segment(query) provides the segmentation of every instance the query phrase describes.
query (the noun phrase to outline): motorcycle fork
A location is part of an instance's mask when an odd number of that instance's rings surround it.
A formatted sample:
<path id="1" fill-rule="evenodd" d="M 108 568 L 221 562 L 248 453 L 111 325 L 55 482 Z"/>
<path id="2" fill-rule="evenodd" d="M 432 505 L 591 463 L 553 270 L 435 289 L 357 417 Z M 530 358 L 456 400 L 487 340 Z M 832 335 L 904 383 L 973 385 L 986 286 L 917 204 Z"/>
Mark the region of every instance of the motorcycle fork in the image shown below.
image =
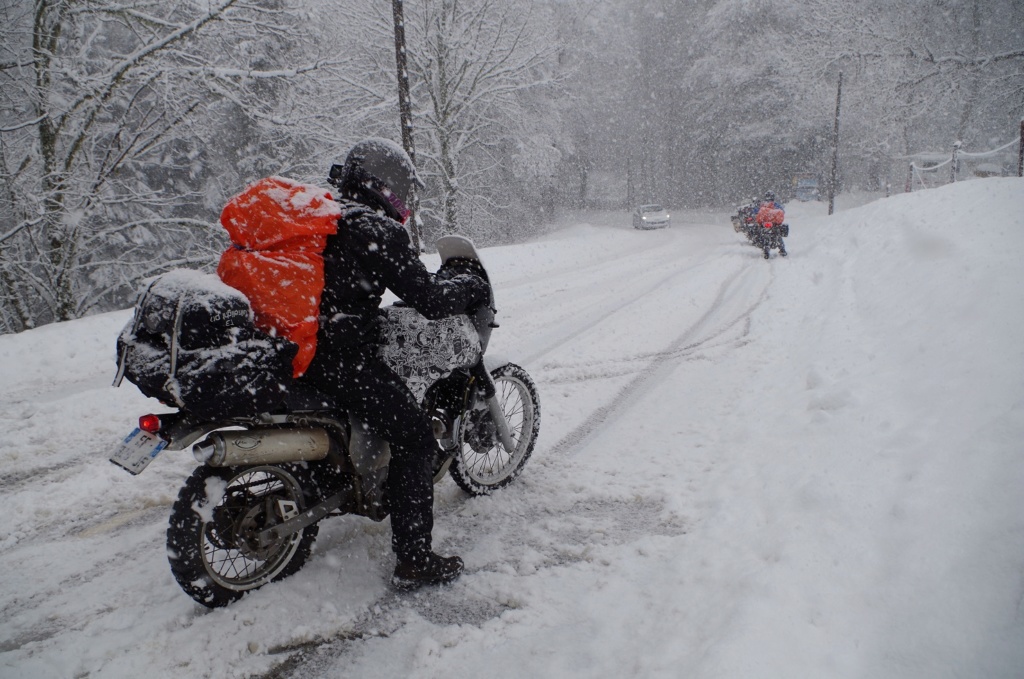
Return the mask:
<path id="1" fill-rule="evenodd" d="M 477 389 L 487 406 L 498 435 L 499 441 L 509 454 L 513 453 L 515 447 L 511 437 L 509 426 L 497 397 L 494 381 L 481 360 L 473 369 L 471 385 L 474 380 L 478 383 Z"/>

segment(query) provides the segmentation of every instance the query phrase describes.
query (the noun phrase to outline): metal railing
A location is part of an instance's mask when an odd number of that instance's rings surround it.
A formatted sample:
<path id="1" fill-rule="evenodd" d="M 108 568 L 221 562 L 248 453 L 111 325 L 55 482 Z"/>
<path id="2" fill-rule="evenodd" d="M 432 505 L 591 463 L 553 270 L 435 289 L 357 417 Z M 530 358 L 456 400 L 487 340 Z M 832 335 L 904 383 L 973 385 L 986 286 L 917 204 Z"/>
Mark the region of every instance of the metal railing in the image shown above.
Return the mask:
<path id="1" fill-rule="evenodd" d="M 938 184 L 939 170 L 949 165 L 948 183 L 955 183 L 961 176 L 961 164 L 966 159 L 974 160 L 997 157 L 1008 149 L 1014 146 L 1018 146 L 1017 177 L 1024 177 L 1024 121 L 1022 119 L 1018 138 L 996 148 L 984 151 L 974 152 L 964 151 L 960 140 L 953 143 L 949 157 L 942 161 L 926 165 L 919 165 L 917 161 L 913 160 L 909 163 L 905 191 L 909 192 L 913 190 L 915 182 L 922 188 L 930 188 L 925 179 L 926 174 L 936 178 L 934 186 Z M 922 153 L 909 156 L 903 158 L 919 158 L 926 155 L 940 156 L 940 153 L 930 154 Z"/>

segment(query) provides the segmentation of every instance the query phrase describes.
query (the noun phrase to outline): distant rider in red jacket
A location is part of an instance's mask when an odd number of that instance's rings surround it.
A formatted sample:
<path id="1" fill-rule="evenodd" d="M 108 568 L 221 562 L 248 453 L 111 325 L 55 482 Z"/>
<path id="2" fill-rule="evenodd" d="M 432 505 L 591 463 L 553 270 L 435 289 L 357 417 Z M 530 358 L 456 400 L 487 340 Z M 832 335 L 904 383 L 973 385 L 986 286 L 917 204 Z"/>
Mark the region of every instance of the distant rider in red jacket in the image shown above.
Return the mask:
<path id="1" fill-rule="evenodd" d="M 775 193 L 771 191 L 766 192 L 757 213 L 756 222 L 764 229 L 760 244 L 763 248 L 765 260 L 770 257 L 770 248 L 778 247 L 780 256 L 787 256 L 785 245 L 779 232 L 776 228 L 784 222 L 785 214 L 783 205 L 777 201 Z"/>

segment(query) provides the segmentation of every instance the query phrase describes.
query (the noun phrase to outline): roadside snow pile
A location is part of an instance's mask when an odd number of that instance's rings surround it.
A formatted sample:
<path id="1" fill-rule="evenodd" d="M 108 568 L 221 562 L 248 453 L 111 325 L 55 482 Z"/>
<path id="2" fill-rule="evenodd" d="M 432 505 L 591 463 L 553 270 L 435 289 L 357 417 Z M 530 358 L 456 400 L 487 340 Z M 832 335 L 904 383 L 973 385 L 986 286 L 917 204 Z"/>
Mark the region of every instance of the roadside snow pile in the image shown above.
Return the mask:
<path id="1" fill-rule="evenodd" d="M 794 218 L 789 261 L 774 261 L 771 301 L 754 314 L 751 333 L 765 354 L 760 374 L 752 378 L 736 407 L 748 411 L 766 432 L 748 452 L 759 456 L 755 474 L 762 486 L 748 489 L 764 509 L 769 534 L 776 563 L 760 569 L 766 600 L 748 622 L 749 631 L 740 646 L 726 644 L 728 676 L 962 676 L 1019 677 L 1024 663 L 1024 611 L 1021 607 L 1024 562 L 1024 179 L 988 179 L 896 196 L 828 217 Z M 743 650 L 755 638 L 765 645 L 755 665 Z M 795 668 L 794 657 L 813 658 L 821 665 Z"/>

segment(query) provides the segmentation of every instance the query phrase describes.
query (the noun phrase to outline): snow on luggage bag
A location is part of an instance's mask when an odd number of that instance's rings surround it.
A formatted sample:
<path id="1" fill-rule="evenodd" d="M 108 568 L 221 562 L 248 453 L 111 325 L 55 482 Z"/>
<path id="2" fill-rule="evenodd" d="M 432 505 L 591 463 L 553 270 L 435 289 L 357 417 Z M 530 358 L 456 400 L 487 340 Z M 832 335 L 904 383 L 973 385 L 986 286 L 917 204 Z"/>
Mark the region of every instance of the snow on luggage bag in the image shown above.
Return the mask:
<path id="1" fill-rule="evenodd" d="M 119 360 L 118 384 L 122 375 L 137 386 L 143 394 L 210 419 L 253 415 L 273 409 L 279 405 L 292 378 L 291 362 L 298 347 L 286 340 L 269 336 L 255 328 L 251 309 L 245 297 L 213 276 L 194 271 L 176 270 L 154 279 L 141 293 L 134 317 L 123 330 L 117 342 Z"/>

